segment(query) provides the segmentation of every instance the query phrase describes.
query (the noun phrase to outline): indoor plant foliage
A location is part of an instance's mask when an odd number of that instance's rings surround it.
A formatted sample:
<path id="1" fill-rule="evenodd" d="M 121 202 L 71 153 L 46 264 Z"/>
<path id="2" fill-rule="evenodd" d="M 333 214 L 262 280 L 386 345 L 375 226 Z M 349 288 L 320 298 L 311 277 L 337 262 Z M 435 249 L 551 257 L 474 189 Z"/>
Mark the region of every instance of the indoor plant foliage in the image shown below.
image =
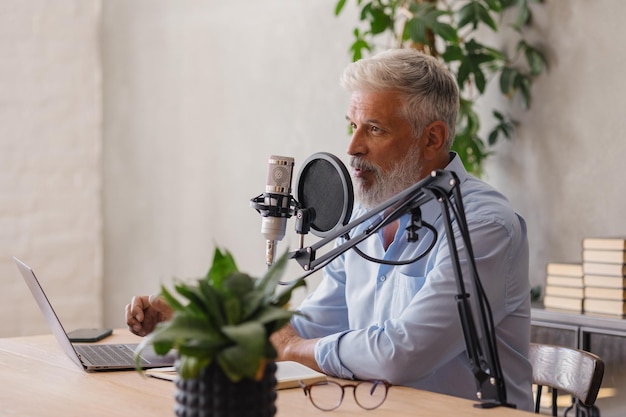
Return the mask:
<path id="1" fill-rule="evenodd" d="M 142 342 L 137 349 L 138 353 L 148 345 L 152 345 L 157 354 L 165 355 L 172 349 L 176 350 L 178 357 L 177 367 L 178 375 L 177 386 L 180 390 L 185 381 L 197 379 L 209 368 L 219 368 L 222 381 L 231 381 L 234 385 L 261 380 L 267 372 L 265 368 L 273 366 L 270 377 L 274 379 L 271 389 L 275 389 L 274 363 L 277 353 L 270 340 L 271 334 L 283 327 L 295 313 L 285 308 L 295 288 L 305 285 L 304 279 L 295 280 L 280 291 L 276 291 L 287 261 L 287 253 L 280 257 L 266 272 L 262 278 L 256 279 L 239 271 L 230 252 L 216 249 L 211 267 L 204 278 L 188 282 L 179 281 L 175 285 L 175 292 L 168 291 L 163 285 L 160 293 L 174 312 L 171 320 L 160 323 Z M 241 396 L 250 397 L 250 392 L 239 393 L 237 401 L 241 402 Z M 213 398 L 217 389 L 223 392 L 223 386 L 211 390 Z M 180 406 L 179 394 L 176 399 Z M 230 415 L 226 413 L 214 415 Z"/>
<path id="2" fill-rule="evenodd" d="M 479 136 L 480 118 L 475 109 L 476 100 L 484 94 L 489 80 L 498 79 L 500 92 L 510 99 L 519 97 L 523 108 L 528 109 L 531 102 L 531 87 L 534 79 L 546 70 L 546 59 L 538 49 L 527 41 L 524 31 L 532 22 L 529 3 L 540 3 L 544 0 L 356 0 L 362 24 L 354 29 L 354 42 L 350 48 L 353 60 L 359 60 L 364 54 L 381 47 L 412 47 L 441 59 L 456 77 L 461 94 L 461 99 L 454 150 L 460 154 L 468 170 L 478 175 L 482 174 L 482 161 L 490 154 L 489 147 L 495 145 L 501 134 L 509 139 L 516 122 L 499 110 L 493 110 L 493 125 L 486 140 Z M 495 32 L 500 31 L 507 19 L 514 18 L 510 25 L 518 36 L 517 46 L 511 51 L 481 43 L 476 36 L 481 28 L 487 28 Z M 340 14 L 348 0 L 337 0 L 335 14 Z"/>

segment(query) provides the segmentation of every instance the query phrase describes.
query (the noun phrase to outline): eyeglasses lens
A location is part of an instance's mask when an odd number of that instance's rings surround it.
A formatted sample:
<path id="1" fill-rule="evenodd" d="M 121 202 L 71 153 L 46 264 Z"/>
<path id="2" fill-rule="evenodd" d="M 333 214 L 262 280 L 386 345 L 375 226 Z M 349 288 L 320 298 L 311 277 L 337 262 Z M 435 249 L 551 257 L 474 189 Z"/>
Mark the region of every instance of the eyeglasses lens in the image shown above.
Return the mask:
<path id="1" fill-rule="evenodd" d="M 341 386 L 333 381 L 326 381 L 324 382 L 317 383 L 311 386 L 309 391 L 310 399 L 317 408 L 328 411 L 333 410 L 341 404 L 343 397 L 343 390 Z"/>
<path id="2" fill-rule="evenodd" d="M 357 385 L 354 391 L 355 400 L 363 409 L 373 409 L 378 407 L 385 401 L 387 393 L 387 388 L 383 382 L 373 381 L 374 382 L 364 381 Z"/>

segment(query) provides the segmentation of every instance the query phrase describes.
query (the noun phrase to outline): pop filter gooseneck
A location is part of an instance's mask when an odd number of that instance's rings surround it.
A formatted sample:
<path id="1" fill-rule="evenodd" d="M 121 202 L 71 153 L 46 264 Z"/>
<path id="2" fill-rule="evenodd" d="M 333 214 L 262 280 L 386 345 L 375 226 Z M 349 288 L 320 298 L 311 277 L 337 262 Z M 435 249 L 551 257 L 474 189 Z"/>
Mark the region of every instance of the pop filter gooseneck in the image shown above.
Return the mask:
<path id="1" fill-rule="evenodd" d="M 310 224 L 311 232 L 318 237 L 325 237 L 348 223 L 352 214 L 354 199 L 353 185 L 348 171 L 340 159 L 330 153 L 320 152 L 312 155 L 305 161 L 298 175 L 296 185 L 296 199 L 302 208 L 312 211 Z"/>

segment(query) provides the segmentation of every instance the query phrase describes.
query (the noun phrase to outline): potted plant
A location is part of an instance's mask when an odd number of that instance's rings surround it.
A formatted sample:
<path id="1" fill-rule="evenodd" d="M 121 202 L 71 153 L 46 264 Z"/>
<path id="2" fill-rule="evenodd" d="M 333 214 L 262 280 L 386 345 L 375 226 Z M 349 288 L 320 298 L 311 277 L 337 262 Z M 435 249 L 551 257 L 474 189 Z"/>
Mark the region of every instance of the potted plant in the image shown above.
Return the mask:
<path id="1" fill-rule="evenodd" d="M 172 319 L 161 323 L 137 347 L 137 355 L 150 344 L 158 355 L 164 355 L 174 348 L 177 352 L 176 405 L 175 413 L 179 416 L 272 416 L 276 413 L 275 403 L 276 394 L 275 361 L 277 353 L 270 340 L 271 334 L 287 324 L 294 312 L 285 308 L 295 288 L 305 285 L 303 278 L 290 283 L 281 291 L 276 291 L 287 260 L 287 252 L 269 268 L 260 280 L 239 271 L 231 253 L 216 248 L 211 268 L 203 278 L 189 282 L 178 281 L 175 285 L 175 293 L 169 291 L 163 286 L 160 294 L 174 311 Z"/>
<path id="2" fill-rule="evenodd" d="M 493 110 L 487 139 L 481 138 L 481 114 L 477 111 L 479 99 L 485 94 L 490 80 L 498 79 L 500 93 L 510 99 L 519 97 L 523 109 L 529 109 L 531 102 L 531 89 L 533 81 L 547 69 L 547 60 L 543 53 L 527 39 L 525 30 L 532 27 L 532 11 L 529 3 L 540 3 L 544 0 L 356 0 L 360 23 L 353 29 L 354 41 L 350 47 L 352 59 L 356 61 L 366 53 L 387 47 L 411 47 L 438 58 L 447 65 L 456 78 L 461 94 L 461 98 L 454 149 L 460 155 L 468 170 L 481 176 L 484 159 L 489 155 L 501 135 L 509 139 L 517 122 L 497 108 Z M 512 29 L 502 37 L 517 37 L 516 46 L 509 51 L 508 45 L 487 45 L 481 41 L 486 29 L 501 34 L 507 25 Z M 335 15 L 339 15 L 349 0 L 336 0 Z"/>

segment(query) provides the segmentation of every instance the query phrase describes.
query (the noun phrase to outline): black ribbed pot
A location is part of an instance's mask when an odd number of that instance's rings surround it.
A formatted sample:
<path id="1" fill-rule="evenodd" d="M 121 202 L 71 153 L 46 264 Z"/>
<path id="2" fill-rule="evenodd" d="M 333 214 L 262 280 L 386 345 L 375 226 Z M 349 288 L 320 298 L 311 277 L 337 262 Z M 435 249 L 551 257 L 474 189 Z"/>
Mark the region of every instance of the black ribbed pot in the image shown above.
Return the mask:
<path id="1" fill-rule="evenodd" d="M 275 401 L 277 396 L 276 391 L 277 380 L 275 375 L 277 367 L 273 361 L 267 363 L 262 379 L 258 381 L 244 379 L 236 383 L 231 381 L 214 360 L 211 365 L 203 370 L 197 378 L 185 380 L 178 376 L 176 380 L 177 391 L 175 395 L 176 402 L 175 413 L 177 417 L 273 417 L 276 413 Z"/>

